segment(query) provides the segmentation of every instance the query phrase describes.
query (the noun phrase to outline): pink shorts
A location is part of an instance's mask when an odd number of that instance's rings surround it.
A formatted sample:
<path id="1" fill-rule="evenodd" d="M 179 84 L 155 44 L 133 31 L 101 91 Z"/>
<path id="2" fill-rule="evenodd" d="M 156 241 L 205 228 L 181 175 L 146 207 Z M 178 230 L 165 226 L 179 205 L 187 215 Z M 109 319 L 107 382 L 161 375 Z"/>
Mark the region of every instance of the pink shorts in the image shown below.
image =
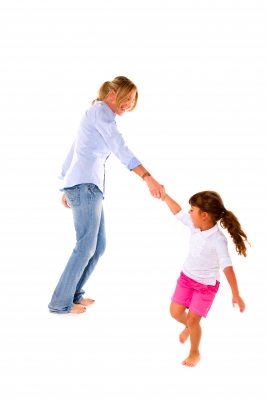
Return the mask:
<path id="1" fill-rule="evenodd" d="M 190 309 L 193 312 L 198 315 L 206 318 L 208 312 L 218 291 L 220 283 L 217 280 L 215 286 L 202 284 L 188 277 L 182 272 L 181 272 L 177 282 L 176 288 L 171 300 L 177 304 L 183 305 Z"/>

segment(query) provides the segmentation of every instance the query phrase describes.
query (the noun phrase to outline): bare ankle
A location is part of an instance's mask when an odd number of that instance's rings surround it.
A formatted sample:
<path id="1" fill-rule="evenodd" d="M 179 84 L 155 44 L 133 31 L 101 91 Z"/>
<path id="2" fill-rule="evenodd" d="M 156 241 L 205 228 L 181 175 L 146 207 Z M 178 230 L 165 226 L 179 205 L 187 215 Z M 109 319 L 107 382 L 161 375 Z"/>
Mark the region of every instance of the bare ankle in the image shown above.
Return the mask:
<path id="1" fill-rule="evenodd" d="M 192 355 L 200 355 L 199 349 L 191 349 L 189 354 Z"/>

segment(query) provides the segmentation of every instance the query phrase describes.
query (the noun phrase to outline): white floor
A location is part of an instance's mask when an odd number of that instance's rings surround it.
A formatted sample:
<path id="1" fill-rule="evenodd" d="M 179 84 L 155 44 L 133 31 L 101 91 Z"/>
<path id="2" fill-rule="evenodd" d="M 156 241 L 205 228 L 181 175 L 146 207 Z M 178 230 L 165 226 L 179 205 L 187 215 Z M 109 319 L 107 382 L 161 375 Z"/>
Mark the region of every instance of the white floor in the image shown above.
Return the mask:
<path id="1" fill-rule="evenodd" d="M 0 320 L 0 398 L 6 400 L 70 400 L 82 398 L 91 400 L 202 399 L 264 399 L 266 395 L 264 355 L 265 323 L 265 177 L 265 37 L 265 2 L 254 0 L 214 2 L 210 0 L 201 1 L 125 2 L 119 0 L 96 2 L 59 0 L 43 1 L 21 0 L 1 3 L 0 78 L 1 183 Z M 129 76 L 139 87 L 139 103 L 135 112 L 116 119 L 128 145 L 174 198 L 187 210 L 190 195 L 205 189 L 217 190 L 222 196 L 226 207 L 237 215 L 252 244 L 247 258 L 237 256 L 229 236 L 228 241 L 241 292 L 248 307 L 243 314 L 232 307 L 230 290 L 223 276 L 219 292 L 207 319 L 202 322 L 203 332 L 201 347 L 202 359 L 196 368 L 185 368 L 180 364 L 189 352 L 189 343 L 179 345 L 178 338 L 181 327 L 169 316 L 169 302 L 188 247 L 188 232 L 173 218 L 166 205 L 152 198 L 139 178 L 126 170 L 113 155 L 107 162 L 105 211 L 107 234 L 107 249 L 86 287 L 86 294 L 97 301 L 82 315 L 51 315 L 47 308 L 54 288 L 74 246 L 75 238 L 70 211 L 61 206 L 57 178 L 64 158 L 74 138 L 81 117 L 97 94 L 98 86 L 118 75 Z"/>
<path id="2" fill-rule="evenodd" d="M 247 259 L 238 258 L 235 266 L 242 295 L 247 304 L 247 310 L 242 314 L 232 307 L 230 290 L 223 276 L 220 290 L 207 319 L 202 321 L 203 335 L 201 346 L 202 360 L 195 369 L 189 369 L 180 364 L 189 352 L 189 343 L 182 345 L 177 341 L 181 326 L 169 316 L 169 303 L 187 245 L 187 234 L 173 218 L 164 205 L 146 196 L 153 209 L 147 208 L 146 217 L 141 214 L 140 201 L 135 204 L 140 214 L 119 219 L 119 214 L 123 212 L 114 206 L 112 213 L 106 200 L 108 248 L 86 286 L 88 295 L 97 301 L 82 315 L 55 315 L 48 312 L 47 305 L 72 245 L 72 229 L 68 234 L 66 230 L 71 223 L 71 213 L 61 207 L 57 217 L 53 216 L 52 230 L 49 226 L 52 218 L 42 217 L 41 212 L 30 225 L 20 224 L 18 228 L 21 240 L 14 249 L 11 245 L 2 272 L 1 351 L 2 379 L 1 389 L 4 399 L 70 399 L 82 397 L 98 400 L 105 398 L 114 399 L 178 398 L 181 394 L 190 400 L 197 395 L 207 399 L 263 397 L 265 393 L 264 376 L 263 342 L 265 335 L 265 324 L 261 324 L 263 310 L 263 279 L 257 279 L 263 265 L 256 257 L 257 237 L 252 238 L 252 248 Z M 156 208 L 163 210 L 149 226 Z M 64 226 L 61 219 L 63 215 L 67 222 Z M 141 188 L 143 183 L 137 181 Z"/>
<path id="3" fill-rule="evenodd" d="M 104 279 L 103 273 L 95 274 L 93 293 L 97 294 L 96 303 L 81 316 L 67 315 L 61 316 L 49 314 L 46 309 L 48 284 L 32 292 L 34 299 L 38 294 L 42 299 L 31 301 L 16 290 L 15 300 L 6 303 L 8 310 L 2 312 L 1 323 L 3 336 L 1 353 L 2 379 L 1 390 L 5 399 L 70 399 L 80 397 L 97 399 L 176 398 L 181 395 L 192 400 L 197 394 L 207 399 L 216 399 L 243 397 L 263 398 L 265 391 L 264 379 L 263 340 L 265 329 L 257 329 L 259 318 L 257 305 L 249 299 L 247 312 L 243 315 L 230 308 L 230 298 L 223 299 L 225 290 L 221 290 L 207 320 L 203 322 L 202 359 L 196 368 L 190 369 L 182 366 L 181 361 L 186 357 L 189 348 L 188 344 L 182 345 L 178 343 L 179 325 L 170 319 L 168 312 L 168 300 L 165 294 L 167 289 L 160 290 L 159 280 L 153 282 L 152 288 L 137 285 L 137 280 L 133 278 L 133 285 L 124 286 L 130 279 Z M 107 269 L 106 263 L 101 269 Z"/>

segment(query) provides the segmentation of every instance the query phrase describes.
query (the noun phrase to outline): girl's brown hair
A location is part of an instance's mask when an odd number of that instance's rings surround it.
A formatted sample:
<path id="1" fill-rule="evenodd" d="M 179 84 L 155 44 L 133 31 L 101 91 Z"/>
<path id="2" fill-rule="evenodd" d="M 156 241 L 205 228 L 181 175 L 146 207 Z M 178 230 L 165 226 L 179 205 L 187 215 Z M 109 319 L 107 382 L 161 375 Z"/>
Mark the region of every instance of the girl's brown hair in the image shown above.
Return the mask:
<path id="1" fill-rule="evenodd" d="M 217 222 L 220 220 L 220 224 L 222 228 L 227 229 L 235 245 L 236 250 L 239 255 L 247 256 L 246 251 L 246 247 L 245 242 L 249 243 L 247 237 L 245 233 L 242 229 L 240 224 L 236 216 L 230 211 L 225 209 L 223 201 L 221 197 L 217 192 L 213 191 L 203 191 L 193 195 L 189 200 L 189 205 L 198 207 L 201 211 L 209 213 L 211 218 L 215 224 Z"/>
<path id="2" fill-rule="evenodd" d="M 110 90 L 114 90 L 116 94 L 116 102 L 117 108 L 121 102 L 127 98 L 130 92 L 134 89 L 136 90 L 136 93 L 134 102 L 131 107 L 126 111 L 130 112 L 134 110 L 137 104 L 138 96 L 138 90 L 136 86 L 132 81 L 127 78 L 123 76 L 118 76 L 112 81 L 107 81 L 102 84 L 98 92 L 98 97 L 92 103 L 93 105 L 96 100 L 101 101 L 103 101 L 108 95 L 110 91 Z"/>

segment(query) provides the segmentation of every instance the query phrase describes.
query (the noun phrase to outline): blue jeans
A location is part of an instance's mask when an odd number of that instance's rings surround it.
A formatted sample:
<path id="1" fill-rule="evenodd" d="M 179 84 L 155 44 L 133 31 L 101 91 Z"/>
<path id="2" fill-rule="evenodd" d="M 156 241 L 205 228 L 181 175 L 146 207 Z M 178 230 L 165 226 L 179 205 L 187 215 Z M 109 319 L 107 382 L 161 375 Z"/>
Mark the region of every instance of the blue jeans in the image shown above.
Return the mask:
<path id="1" fill-rule="evenodd" d="M 50 311 L 61 314 L 69 312 L 73 308 L 74 303 L 78 303 L 82 300 L 84 292 L 83 287 L 93 271 L 100 257 L 105 252 L 106 242 L 104 216 L 102 202 L 102 193 L 96 185 L 92 184 L 80 184 L 73 187 L 64 189 L 64 193 L 68 203 L 72 210 L 76 235 L 76 245 L 56 287 L 50 303 L 48 307 Z"/>

